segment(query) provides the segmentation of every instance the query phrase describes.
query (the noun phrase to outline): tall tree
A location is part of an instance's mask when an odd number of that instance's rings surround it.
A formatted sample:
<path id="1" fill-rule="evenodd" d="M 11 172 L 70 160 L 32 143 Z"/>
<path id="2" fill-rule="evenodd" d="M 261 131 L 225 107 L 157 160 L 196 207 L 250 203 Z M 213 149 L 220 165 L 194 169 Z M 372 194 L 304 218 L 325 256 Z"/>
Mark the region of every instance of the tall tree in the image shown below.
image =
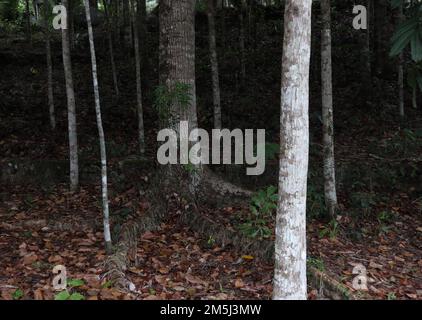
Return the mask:
<path id="1" fill-rule="evenodd" d="M 103 0 L 103 3 L 105 12 L 107 28 L 107 35 L 109 50 L 111 68 L 115 93 L 116 96 L 118 97 L 120 93 L 119 90 L 117 71 L 114 56 L 113 44 L 112 33 L 112 22 L 110 16 L 110 4 L 107 0 Z"/>
<path id="2" fill-rule="evenodd" d="M 321 59 L 322 109 L 323 131 L 323 154 L 324 182 L 325 200 L 329 215 L 335 217 L 337 206 L 336 181 L 335 176 L 334 138 L 333 107 L 332 77 L 331 36 L 331 17 L 330 0 L 321 0 L 322 27 L 321 42 Z"/>
<path id="3" fill-rule="evenodd" d="M 246 43 L 245 45 L 246 37 L 245 17 L 246 9 L 246 0 L 240 0 L 239 16 L 240 24 L 240 33 L 239 40 L 240 52 L 241 58 L 240 56 L 241 72 L 241 80 L 243 86 L 246 78 L 246 47 L 245 49 Z"/>
<path id="4" fill-rule="evenodd" d="M 26 14 L 26 26 L 27 30 L 26 34 L 27 40 L 32 46 L 32 32 L 31 21 L 30 4 L 29 0 L 25 0 Z"/>
<path id="5" fill-rule="evenodd" d="M 48 98 L 49 112 L 49 116 L 51 129 L 54 130 L 56 126 L 55 113 L 54 99 L 53 86 L 53 72 L 52 65 L 51 48 L 50 39 L 49 16 L 49 11 L 50 7 L 48 1 L 45 1 L 44 6 L 44 25 L 45 39 L 46 53 L 47 75 Z"/>
<path id="6" fill-rule="evenodd" d="M 213 101 L 214 125 L 214 129 L 222 129 L 221 110 L 221 99 L 220 90 L 219 75 L 218 58 L 216 42 L 215 17 L 215 9 L 214 0 L 208 0 L 207 5 L 208 27 L 209 35 L 210 58 L 212 73 L 212 79 Z"/>
<path id="7" fill-rule="evenodd" d="M 398 67 L 397 65 L 398 71 L 398 96 L 399 114 L 402 119 L 405 116 L 404 105 L 404 66 L 403 68 L 404 62 L 404 55 L 402 51 L 399 55 L 398 60 Z M 399 6 L 398 17 L 398 24 L 400 24 L 404 21 L 403 7 L 402 5 Z"/>
<path id="8" fill-rule="evenodd" d="M 137 4 L 135 0 L 131 0 L 131 9 L 130 7 L 131 15 L 131 19 L 133 24 L 134 36 L 134 48 L 136 76 L 137 105 L 138 123 L 138 136 L 140 151 L 141 155 L 145 153 L 145 140 L 144 123 L 143 116 L 142 93 L 141 70 L 141 54 L 139 42 L 139 34 Z"/>
<path id="9" fill-rule="evenodd" d="M 62 28 L 62 50 L 66 89 L 68 116 L 68 136 L 69 142 L 70 164 L 70 189 L 75 192 L 78 187 L 79 183 L 78 149 L 77 129 L 76 114 L 76 109 L 74 88 L 72 70 L 71 57 L 69 43 L 69 31 L 67 25 L 66 28 Z M 68 0 L 62 0 L 62 4 L 68 9 Z"/>
<path id="10" fill-rule="evenodd" d="M 306 299 L 307 295 L 306 268 L 306 203 L 309 145 L 309 125 L 308 116 L 309 94 L 309 78 L 311 35 L 311 12 L 312 0 L 287 0 L 285 4 L 284 27 L 284 39 L 282 63 L 281 100 L 281 143 L 279 185 L 279 196 L 276 221 L 275 259 L 275 267 L 273 293 L 273 298 L 282 300 L 299 299 Z"/>
<path id="11" fill-rule="evenodd" d="M 97 69 L 95 47 L 94 40 L 89 1 L 88 0 L 84 0 L 84 4 L 86 16 L 90 48 L 91 58 L 92 72 L 94 92 L 95 102 L 96 118 L 99 136 L 100 147 L 101 167 L 102 195 L 103 216 L 104 234 L 105 246 L 107 254 L 111 254 L 112 248 L 111 235 L 110 231 L 109 216 L 108 191 L 107 176 L 107 166 L 106 147 L 103 127 L 101 115 L 100 97 L 97 73 Z"/>
<path id="12" fill-rule="evenodd" d="M 195 0 L 180 0 L 176 1 L 168 0 L 160 0 L 159 10 L 160 20 L 160 49 L 159 47 L 160 86 L 167 95 L 174 96 L 175 91 L 178 91 L 178 96 L 184 95 L 185 99 L 172 99 L 166 111 L 166 118 L 161 121 L 163 127 L 172 129 L 179 133 L 179 125 L 181 121 L 187 121 L 189 125 L 189 134 L 191 130 L 198 127 L 196 97 L 195 68 Z M 202 174 L 200 166 L 188 171 L 181 166 L 165 166 L 162 169 L 164 180 L 164 185 L 168 186 L 172 183 L 172 188 L 178 189 L 183 192 L 188 185 L 188 193 L 193 194 L 199 185 Z"/>

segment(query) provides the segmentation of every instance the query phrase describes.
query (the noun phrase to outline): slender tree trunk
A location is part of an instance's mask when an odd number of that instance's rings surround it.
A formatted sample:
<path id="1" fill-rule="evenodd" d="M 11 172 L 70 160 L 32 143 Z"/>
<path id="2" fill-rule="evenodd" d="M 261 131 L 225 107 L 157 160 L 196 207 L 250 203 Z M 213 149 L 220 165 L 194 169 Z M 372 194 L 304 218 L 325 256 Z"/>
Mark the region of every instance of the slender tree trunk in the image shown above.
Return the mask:
<path id="1" fill-rule="evenodd" d="M 278 300 L 307 299 L 306 264 L 306 205 L 309 144 L 309 125 L 308 116 L 309 94 L 309 78 L 311 35 L 311 14 L 312 0 L 287 0 L 285 5 L 284 40 L 282 66 L 281 105 L 281 152 L 279 182 L 279 200 L 276 223 L 275 258 L 275 268 L 273 292 L 273 298 Z"/>
<path id="2" fill-rule="evenodd" d="M 132 17 L 130 11 L 129 0 L 123 0 L 123 21 L 125 42 L 127 46 L 127 48 L 131 49 L 132 47 L 133 42 L 132 35 L 132 25 L 131 21 Z"/>
<path id="3" fill-rule="evenodd" d="M 245 16 L 244 18 L 246 5 L 245 2 L 247 0 L 241 0 L 241 4 L 239 17 L 240 21 L 240 35 L 239 40 L 241 60 L 240 62 L 241 64 L 241 81 L 242 85 L 244 85 L 246 78 L 246 64 L 245 39 L 246 35 L 245 26 Z"/>
<path id="4" fill-rule="evenodd" d="M 412 105 L 414 109 L 417 109 L 417 85 L 413 88 L 412 93 Z"/>
<path id="5" fill-rule="evenodd" d="M 401 118 L 405 117 L 404 106 L 404 70 L 403 66 L 404 62 L 404 55 L 402 52 L 399 56 L 398 71 L 398 91 L 399 89 L 398 95 L 399 113 Z M 404 7 L 400 6 L 398 17 L 398 19 L 399 25 L 403 20 L 403 8 Z"/>
<path id="6" fill-rule="evenodd" d="M 31 22 L 30 7 L 29 0 L 26 0 L 26 16 L 27 32 L 26 37 L 27 35 L 27 40 L 30 44 L 32 47 L 32 31 Z"/>
<path id="7" fill-rule="evenodd" d="M 52 60 L 51 53 L 50 36 L 50 32 L 48 23 L 49 11 L 49 5 L 46 3 L 44 3 L 44 23 L 45 35 L 46 57 L 47 70 L 48 88 L 48 95 L 49 115 L 51 130 L 55 130 L 56 125 L 55 114 L 54 98 L 53 89 L 53 77 Z"/>
<path id="8" fill-rule="evenodd" d="M 147 51 L 148 37 L 146 19 L 147 18 L 146 13 L 146 0 L 137 0 L 137 8 L 138 20 L 139 40 L 141 44 L 140 46 L 141 68 L 142 71 L 145 72 L 147 65 Z"/>
<path id="9" fill-rule="evenodd" d="M 73 12 L 74 6 L 74 0 L 67 0 L 69 1 L 68 16 L 69 16 L 68 19 L 69 37 L 70 46 L 71 50 L 74 50 L 75 46 L 75 39 L 74 16 Z"/>
<path id="10" fill-rule="evenodd" d="M 68 134 L 69 140 L 70 162 L 70 187 L 71 191 L 76 191 L 79 185 L 78 149 L 77 131 L 76 114 L 76 110 L 74 88 L 72 71 L 71 58 L 69 44 L 69 33 L 68 29 L 62 29 L 62 41 L 63 61 L 65 77 L 67 101 L 68 115 Z M 68 9 L 68 0 L 62 0 L 62 4 Z"/>
<path id="11" fill-rule="evenodd" d="M 142 93 L 141 70 L 141 58 L 139 42 L 138 25 L 138 15 L 136 7 L 136 0 L 131 0 L 131 13 L 133 25 L 134 35 L 134 49 L 136 69 L 136 80 L 137 102 L 138 124 L 138 135 L 140 151 L 141 155 L 145 153 L 145 137 L 143 116 Z"/>
<path id="12" fill-rule="evenodd" d="M 214 129 L 222 129 L 221 108 L 220 88 L 219 79 L 219 74 L 218 59 L 216 42 L 215 19 L 215 9 L 214 5 L 213 0 L 208 0 L 207 16 L 208 16 L 209 39 L 210 55 L 212 74 L 213 103 L 214 119 Z"/>
<path id="13" fill-rule="evenodd" d="M 85 11 L 88 29 L 90 48 L 91 54 L 92 72 L 95 102 L 96 117 L 99 136 L 100 147 L 101 165 L 102 194 L 103 216 L 104 234 L 105 246 L 107 254 L 111 254 L 112 248 L 111 235 L 110 231 L 109 216 L 108 191 L 107 176 L 107 166 L 106 147 L 104 133 L 101 116 L 101 111 L 99 89 L 97 75 L 97 69 L 95 49 L 91 19 L 89 2 L 88 0 L 84 0 Z"/>
<path id="14" fill-rule="evenodd" d="M 360 102 L 361 106 L 369 105 L 372 100 L 372 76 L 371 53 L 371 42 L 372 16 L 371 14 L 372 10 L 372 0 L 367 0 L 367 28 L 365 34 L 362 34 L 362 40 L 361 38 L 362 46 L 362 61 L 361 59 L 362 72 L 361 70 L 362 78 L 360 92 L 360 96 L 362 100 Z"/>
<path id="15" fill-rule="evenodd" d="M 112 30 L 110 14 L 109 8 L 107 2 L 107 0 L 103 0 L 103 4 L 105 9 L 105 14 L 107 22 L 107 34 L 109 50 L 110 60 L 112 72 L 113 82 L 115 94 L 118 98 L 120 94 L 119 90 L 117 74 L 116 66 L 114 56 L 113 43 L 112 34 Z"/>
<path id="16" fill-rule="evenodd" d="M 336 214 L 337 204 L 336 184 L 335 173 L 334 140 L 333 106 L 332 77 L 331 38 L 331 19 L 330 0 L 321 0 L 321 10 L 323 25 L 321 39 L 321 56 L 322 102 L 323 136 L 324 187 L 325 193 L 325 201 L 330 217 L 334 218 Z"/>

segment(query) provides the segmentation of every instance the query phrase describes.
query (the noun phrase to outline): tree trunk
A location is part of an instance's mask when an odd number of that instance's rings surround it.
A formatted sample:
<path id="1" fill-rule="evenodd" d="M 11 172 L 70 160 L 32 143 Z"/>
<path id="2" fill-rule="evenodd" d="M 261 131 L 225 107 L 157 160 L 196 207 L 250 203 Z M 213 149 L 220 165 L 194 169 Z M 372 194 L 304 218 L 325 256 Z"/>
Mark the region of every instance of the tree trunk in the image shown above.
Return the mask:
<path id="1" fill-rule="evenodd" d="M 246 78 L 246 64 L 245 39 L 246 35 L 245 26 L 245 10 L 246 6 L 245 1 L 247 0 L 241 0 L 241 4 L 239 16 L 240 22 L 240 35 L 239 39 L 240 51 L 241 58 L 240 56 L 241 70 L 241 81 L 242 85 L 244 85 Z"/>
<path id="2" fill-rule="evenodd" d="M 276 223 L 275 259 L 273 298 L 277 300 L 307 299 L 306 264 L 306 203 L 309 145 L 309 125 L 308 116 L 309 94 L 309 78 L 311 35 L 311 14 L 312 0 L 287 0 L 285 5 L 284 30 L 284 40 L 282 64 L 281 103 L 281 151 L 279 181 L 279 200 Z"/>
<path id="3" fill-rule="evenodd" d="M 48 95 L 49 115 L 51 130 L 55 130 L 56 125 L 55 114 L 54 98 L 53 89 L 53 78 L 52 61 L 51 52 L 50 37 L 50 33 L 48 21 L 49 13 L 49 7 L 46 2 L 44 5 L 44 23 L 45 35 L 46 57 L 47 70 L 48 88 Z"/>
<path id="4" fill-rule="evenodd" d="M 171 101 L 166 117 L 161 122 L 163 127 L 175 130 L 179 134 L 179 125 L 180 121 L 188 121 L 189 127 L 189 132 L 198 126 L 197 117 L 196 95 L 195 72 L 195 0 L 180 0 L 176 2 L 169 0 L 161 0 L 159 9 L 160 21 L 160 85 L 168 92 L 174 92 L 175 88 L 183 86 L 186 90 L 182 93 L 190 98 L 186 106 L 177 101 Z M 168 165 L 162 167 L 163 184 L 177 190 L 182 191 L 188 187 L 187 193 L 193 194 L 198 186 L 200 182 L 202 171 L 199 166 L 192 170 L 187 171 L 182 165 Z"/>
<path id="5" fill-rule="evenodd" d="M 137 0 L 138 25 L 139 34 L 138 32 L 138 34 L 140 43 L 142 44 L 140 47 L 141 67 L 141 71 L 145 72 L 147 65 L 147 51 L 148 37 L 146 19 L 147 18 L 146 13 L 146 0 Z"/>
<path id="6" fill-rule="evenodd" d="M 417 109 L 417 90 L 418 88 L 416 84 L 412 91 L 412 105 L 414 109 Z"/>
<path id="7" fill-rule="evenodd" d="M 115 94 L 118 98 L 120 94 L 119 91 L 117 73 L 114 56 L 113 44 L 112 33 L 112 27 L 109 8 L 107 4 L 107 0 L 103 0 L 103 4 L 104 6 L 106 19 L 107 27 L 107 34 L 109 50 L 110 60 L 112 72 L 113 81 L 115 93 Z"/>
<path id="8" fill-rule="evenodd" d="M 324 182 L 325 200 L 328 212 L 331 218 L 334 218 L 336 214 L 337 204 L 336 184 L 335 173 L 334 140 L 333 106 L 332 77 L 331 38 L 331 19 L 330 0 L 321 0 L 321 10 L 323 26 L 322 28 L 321 43 L 321 66 L 322 100 L 323 137 L 323 154 Z"/>
<path id="9" fill-rule="evenodd" d="M 65 77 L 67 101 L 68 115 L 68 134 L 69 140 L 70 162 L 70 190 L 75 192 L 78 187 L 79 183 L 78 152 L 77 130 L 75 98 L 73 80 L 69 42 L 69 33 L 68 29 L 62 29 L 62 43 L 63 61 Z M 68 9 L 68 0 L 63 0 L 62 3 Z"/>
<path id="10" fill-rule="evenodd" d="M 398 95 L 399 113 L 401 118 L 405 117 L 404 106 L 404 70 L 403 66 L 404 62 L 404 56 L 403 52 L 399 54 L 398 71 Z M 398 25 L 402 22 L 404 17 L 403 13 L 403 9 L 402 4 L 399 8 L 398 19 Z"/>
<path id="11" fill-rule="evenodd" d="M 26 37 L 27 35 L 27 40 L 30 44 L 32 47 L 32 33 L 31 20 L 30 9 L 29 0 L 26 0 L 26 24 L 27 30 Z"/>
<path id="12" fill-rule="evenodd" d="M 104 133 L 101 116 L 100 98 L 97 74 L 97 69 L 95 49 L 91 19 L 89 2 L 88 0 L 84 0 L 85 11 L 88 29 L 91 56 L 92 72 L 95 101 L 96 118 L 99 136 L 100 147 L 101 165 L 102 196 L 103 214 L 104 236 L 106 250 L 107 254 L 111 254 L 112 248 L 111 235 L 110 231 L 109 218 L 108 189 L 107 178 L 107 168 L 106 147 Z"/>
<path id="13" fill-rule="evenodd" d="M 141 74 L 141 55 L 139 46 L 138 21 L 138 14 L 135 0 L 131 0 L 131 15 L 133 24 L 134 36 L 134 49 L 136 69 L 136 80 L 137 102 L 138 124 L 138 135 L 140 151 L 141 155 L 145 153 L 145 137 L 143 115 L 142 95 Z"/>
<path id="14" fill-rule="evenodd" d="M 215 9 L 213 0 L 208 0 L 207 5 L 208 26 L 209 30 L 209 40 L 210 54 L 210 58 L 212 73 L 213 104 L 214 118 L 214 129 L 222 129 L 221 110 L 221 104 L 220 91 L 219 76 L 218 59 L 216 42 L 215 19 Z"/>

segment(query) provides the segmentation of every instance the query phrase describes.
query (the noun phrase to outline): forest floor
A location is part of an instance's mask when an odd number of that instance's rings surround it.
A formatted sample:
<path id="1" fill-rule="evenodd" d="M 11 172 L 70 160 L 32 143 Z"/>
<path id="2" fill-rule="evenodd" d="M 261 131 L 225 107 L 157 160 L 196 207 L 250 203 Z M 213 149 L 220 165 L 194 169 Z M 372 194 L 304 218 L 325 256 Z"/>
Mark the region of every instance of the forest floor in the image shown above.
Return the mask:
<path id="1" fill-rule="evenodd" d="M 105 256 L 102 233 L 100 191 L 96 184 L 83 184 L 77 193 L 70 193 L 66 184 L 44 187 L 24 184 L 19 185 L 0 185 L 0 293 L 2 299 L 53 299 L 55 293 L 51 290 L 52 268 L 59 263 L 65 265 L 71 278 L 84 280 L 83 284 L 77 281 L 73 290 L 82 294 L 88 299 L 265 299 L 271 298 L 273 265 L 258 258 L 251 252 L 239 252 L 230 246 L 222 247 L 179 222 L 179 211 L 169 212 L 159 231 L 147 232 L 138 239 L 138 264 L 131 267 L 126 274 L 136 287 L 136 292 L 127 293 L 111 288 L 109 283 L 101 278 Z M 339 113 L 336 146 L 340 175 L 339 180 L 340 216 L 337 221 L 327 221 L 316 214 L 308 219 L 308 253 L 310 265 L 335 278 L 352 292 L 353 267 L 360 262 L 367 270 L 369 291 L 358 294 L 364 299 L 422 299 L 422 192 L 419 185 L 422 144 L 422 114 L 410 110 L 409 132 L 402 129 L 400 124 L 388 120 L 381 126 L 378 118 L 362 113 Z M 0 82 L 0 160 L 19 159 L 67 159 L 66 108 L 62 69 L 55 68 L 55 89 L 58 130 L 52 134 L 49 128 L 45 93 L 44 55 L 42 44 L 31 49 L 18 42 L 14 48 L 4 47 L 0 50 L 1 77 Z M 112 99 L 112 86 L 106 57 L 99 57 L 106 138 L 108 139 L 109 162 L 111 166 L 137 152 L 136 135 L 136 118 L 133 76 L 121 78 L 122 94 L 120 101 Z M 78 124 L 81 159 L 98 162 L 97 135 L 91 88 L 89 56 L 77 55 L 73 59 L 78 110 Z M 110 185 L 110 202 L 113 226 L 125 208 L 137 216 L 142 215 L 146 209 L 139 183 L 127 180 L 123 186 Z M 148 144 L 155 144 L 154 111 L 148 96 L 145 108 Z M 227 223 L 230 228 L 237 229 L 226 216 L 250 210 L 246 208 L 224 208 L 217 212 L 203 212 Z M 318 211 L 320 192 L 312 190 L 309 211 Z M 320 154 L 317 140 L 311 147 L 311 162 L 319 164 Z M 60 47 L 56 44 L 53 64 L 60 66 Z M 309 287 L 309 299 L 317 299 L 319 288 Z M 121 73 L 130 75 L 131 65 L 120 63 Z M 260 110 L 251 110 L 250 119 L 259 118 Z M 148 174 L 133 179 L 149 177 L 152 169 L 145 168 Z M 152 149 L 147 156 L 152 159 L 156 156 Z M 345 109 L 353 109 L 352 105 L 343 103 Z M 278 108 L 278 102 L 273 100 L 274 109 Z"/>

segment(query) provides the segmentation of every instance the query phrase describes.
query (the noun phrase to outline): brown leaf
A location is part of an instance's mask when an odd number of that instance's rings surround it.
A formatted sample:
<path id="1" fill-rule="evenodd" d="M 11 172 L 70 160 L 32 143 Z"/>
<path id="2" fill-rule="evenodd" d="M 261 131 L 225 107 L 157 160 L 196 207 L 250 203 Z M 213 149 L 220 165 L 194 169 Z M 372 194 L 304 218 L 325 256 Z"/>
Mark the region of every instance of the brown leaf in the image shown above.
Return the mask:
<path id="1" fill-rule="evenodd" d="M 198 277 L 194 276 L 190 274 L 186 274 L 185 277 L 186 280 L 191 283 L 194 284 L 202 285 L 207 286 L 208 284 L 209 283 L 205 281 Z"/>
<path id="2" fill-rule="evenodd" d="M 37 300 L 43 300 L 44 298 L 43 293 L 41 289 L 36 289 L 34 292 L 34 299 Z"/>
<path id="3" fill-rule="evenodd" d="M 236 279 L 234 284 L 236 288 L 240 288 L 244 287 L 244 283 L 243 283 L 242 279 L 238 278 L 239 279 Z"/>
<path id="4" fill-rule="evenodd" d="M 38 256 L 33 253 L 30 253 L 23 257 L 23 264 L 28 265 L 29 265 L 37 261 L 38 260 Z"/>

